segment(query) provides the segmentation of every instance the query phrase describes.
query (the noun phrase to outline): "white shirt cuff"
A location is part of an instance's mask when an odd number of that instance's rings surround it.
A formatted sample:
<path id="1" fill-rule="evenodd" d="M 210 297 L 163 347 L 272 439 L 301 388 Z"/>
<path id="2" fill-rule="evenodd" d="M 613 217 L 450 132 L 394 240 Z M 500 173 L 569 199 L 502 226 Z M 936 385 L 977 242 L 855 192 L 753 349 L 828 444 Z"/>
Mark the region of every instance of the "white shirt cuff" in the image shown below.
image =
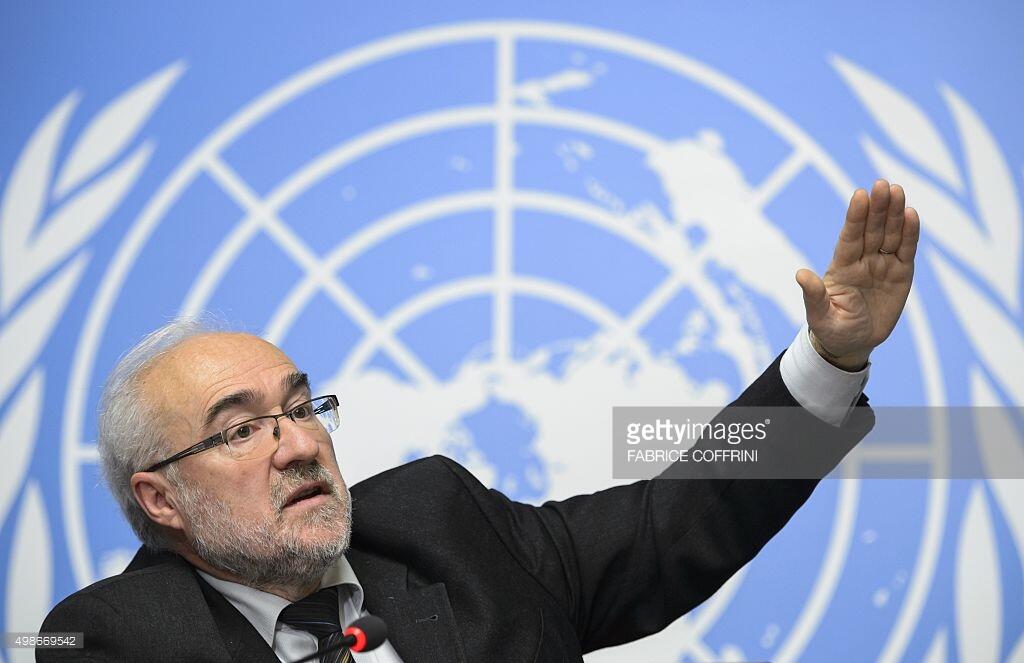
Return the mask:
<path id="1" fill-rule="evenodd" d="M 848 372 L 831 364 L 821 357 L 811 344 L 808 327 L 805 323 L 781 359 L 780 368 L 782 378 L 789 392 L 801 406 L 822 420 L 835 426 L 841 426 L 850 414 L 865 386 L 868 379 L 870 360 L 861 371 Z"/>

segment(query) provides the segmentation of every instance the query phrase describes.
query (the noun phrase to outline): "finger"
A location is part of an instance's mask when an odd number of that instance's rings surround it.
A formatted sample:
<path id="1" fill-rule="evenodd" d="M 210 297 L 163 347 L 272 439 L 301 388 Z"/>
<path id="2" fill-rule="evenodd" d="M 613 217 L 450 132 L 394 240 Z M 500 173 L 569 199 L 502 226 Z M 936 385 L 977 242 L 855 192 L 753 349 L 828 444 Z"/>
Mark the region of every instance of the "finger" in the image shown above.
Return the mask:
<path id="1" fill-rule="evenodd" d="M 852 196 L 847 212 L 845 221 L 834 251 L 833 262 L 839 265 L 846 265 L 851 264 L 859 260 L 863 253 L 864 234 L 866 225 L 869 206 L 869 200 L 867 192 L 863 189 L 857 189 Z"/>
<path id="2" fill-rule="evenodd" d="M 905 213 L 905 221 L 903 225 L 901 242 L 896 254 L 900 261 L 906 263 L 912 263 L 916 254 L 920 233 L 920 220 L 917 211 L 911 207 L 907 207 Z"/>
<path id="3" fill-rule="evenodd" d="M 796 280 L 802 289 L 807 320 L 809 325 L 813 327 L 825 317 L 829 309 L 830 302 L 825 285 L 822 280 L 813 271 L 806 269 L 799 269 L 796 274 Z"/>
<path id="4" fill-rule="evenodd" d="M 875 254 L 881 248 L 889 205 L 889 183 L 883 179 L 879 179 L 874 184 L 872 188 L 867 225 L 865 230 L 864 249 L 863 254 L 867 256 Z"/>
<path id="5" fill-rule="evenodd" d="M 890 188 L 890 199 L 884 229 L 884 235 L 880 250 L 887 253 L 895 253 L 901 244 L 905 209 L 905 192 L 899 184 L 893 184 Z"/>

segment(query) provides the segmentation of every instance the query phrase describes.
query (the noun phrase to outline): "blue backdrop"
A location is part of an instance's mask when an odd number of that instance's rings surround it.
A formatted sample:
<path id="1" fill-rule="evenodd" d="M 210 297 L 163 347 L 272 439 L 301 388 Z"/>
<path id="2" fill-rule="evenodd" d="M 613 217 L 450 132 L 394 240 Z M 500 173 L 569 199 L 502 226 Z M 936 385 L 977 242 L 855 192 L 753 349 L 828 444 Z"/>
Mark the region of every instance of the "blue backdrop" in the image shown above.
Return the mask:
<path id="1" fill-rule="evenodd" d="M 874 357 L 868 392 L 874 405 L 1021 405 L 1024 401 L 1024 317 L 1021 313 L 1022 9 L 1013 3 L 892 6 L 888 4 L 622 3 L 311 3 L 262 6 L 240 3 L 27 3 L 0 8 L 0 439 L 0 622 L 3 631 L 35 630 L 51 605 L 77 588 L 123 569 L 137 544 L 100 480 L 95 444 L 98 391 L 113 362 L 139 337 L 177 314 L 208 310 L 280 344 L 324 391 L 341 395 L 343 425 L 333 438 L 349 482 L 423 454 L 447 453 L 514 498 L 537 503 L 611 485 L 611 405 L 726 404 L 789 343 L 803 320 L 796 269 L 825 270 L 850 193 L 880 176 L 902 183 L 925 225 L 913 295 L 898 329 Z M 831 660 L 1024 661 L 1024 480 L 948 480 L 949 441 L 937 436 L 905 457 L 922 480 L 827 480 L 781 535 L 711 600 L 658 636 L 587 660 Z M 1021 424 L 1009 419 L 997 435 L 1024 478 Z M 32 660 L 28 651 L 5 651 L 3 660 Z"/>

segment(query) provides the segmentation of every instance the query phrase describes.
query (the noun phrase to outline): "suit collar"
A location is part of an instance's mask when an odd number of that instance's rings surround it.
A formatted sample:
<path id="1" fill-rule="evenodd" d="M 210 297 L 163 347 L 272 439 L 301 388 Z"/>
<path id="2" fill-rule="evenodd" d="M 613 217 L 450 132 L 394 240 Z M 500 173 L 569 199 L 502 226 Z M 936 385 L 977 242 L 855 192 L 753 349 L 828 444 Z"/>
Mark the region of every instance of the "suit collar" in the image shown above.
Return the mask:
<path id="1" fill-rule="evenodd" d="M 246 585 L 217 578 L 197 568 L 196 573 L 204 582 L 212 587 L 240 612 L 255 629 L 267 645 L 273 647 L 278 616 L 291 602 L 284 598 Z"/>
<path id="2" fill-rule="evenodd" d="M 379 616 L 388 625 L 390 642 L 405 663 L 430 662 L 440 660 L 466 663 L 466 659 L 444 583 L 421 582 L 410 575 L 407 565 L 367 552 L 351 548 L 345 556 L 364 590 L 364 606 L 369 613 Z M 188 562 L 174 553 L 153 551 L 144 547 L 139 550 L 125 573 L 160 564 L 169 564 L 187 572 L 199 586 L 211 619 L 217 626 L 229 659 L 238 662 L 275 663 L 278 658 L 252 625 L 223 595 L 203 580 Z"/>
<path id="3" fill-rule="evenodd" d="M 210 614 L 219 631 L 225 647 L 232 660 L 238 663 L 251 661 L 257 663 L 279 663 L 279 660 L 271 648 L 248 620 L 219 592 L 197 574 L 194 574 L 209 608 Z"/>
<path id="4" fill-rule="evenodd" d="M 157 552 L 143 546 L 139 550 L 124 573 L 130 573 L 157 566 L 166 566 L 166 572 L 175 576 L 172 583 L 181 594 L 196 592 L 195 600 L 191 600 L 186 615 L 179 615 L 192 623 L 186 630 L 194 636 L 208 642 L 216 642 L 218 632 L 224 649 L 211 648 L 207 653 L 216 660 L 227 662 L 279 663 L 277 657 L 249 621 L 219 592 L 202 579 L 191 564 L 175 553 L 164 551 Z M 216 625 L 216 633 L 210 626 Z"/>

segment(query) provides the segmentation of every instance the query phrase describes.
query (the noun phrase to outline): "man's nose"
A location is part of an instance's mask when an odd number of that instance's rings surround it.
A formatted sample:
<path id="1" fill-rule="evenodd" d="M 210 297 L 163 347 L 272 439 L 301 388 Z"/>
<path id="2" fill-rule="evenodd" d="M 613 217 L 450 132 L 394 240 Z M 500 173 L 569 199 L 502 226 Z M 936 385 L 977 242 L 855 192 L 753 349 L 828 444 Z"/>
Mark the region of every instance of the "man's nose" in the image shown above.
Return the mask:
<path id="1" fill-rule="evenodd" d="M 316 431 L 300 426 L 288 417 L 284 416 L 278 419 L 273 433 L 278 440 L 278 448 L 273 457 L 275 465 L 282 469 L 297 461 L 306 462 L 317 457 L 319 450 L 319 442 L 316 435 Z"/>

